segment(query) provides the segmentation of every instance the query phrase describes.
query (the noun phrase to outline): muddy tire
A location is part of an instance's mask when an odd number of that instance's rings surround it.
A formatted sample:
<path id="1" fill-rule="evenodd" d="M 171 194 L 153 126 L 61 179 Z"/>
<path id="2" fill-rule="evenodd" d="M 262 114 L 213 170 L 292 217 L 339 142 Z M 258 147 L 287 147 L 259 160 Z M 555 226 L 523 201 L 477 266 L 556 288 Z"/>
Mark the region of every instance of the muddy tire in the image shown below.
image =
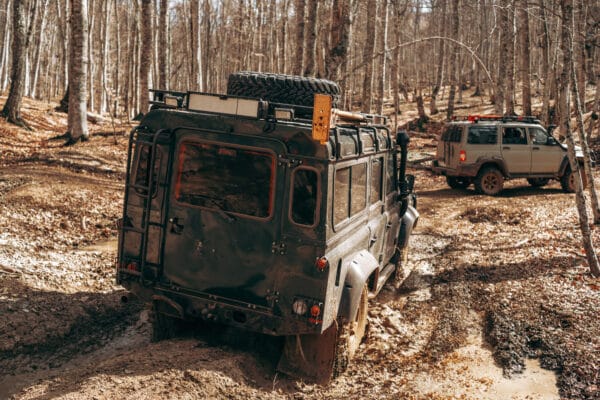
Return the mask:
<path id="1" fill-rule="evenodd" d="M 486 167 L 480 170 L 474 182 L 476 191 L 483 194 L 494 196 L 498 194 L 503 190 L 503 186 L 504 178 L 501 172 L 497 168 L 493 167 Z"/>
<path id="2" fill-rule="evenodd" d="M 152 333 L 151 341 L 155 342 L 170 339 L 176 336 L 178 331 L 179 321 L 178 319 L 159 312 L 153 309 L 151 313 Z"/>
<path id="3" fill-rule="evenodd" d="M 560 179 L 561 187 L 564 192 L 569 193 L 574 193 L 576 190 L 575 176 L 572 172 L 570 167 L 567 167 L 564 174 Z M 583 165 L 580 165 L 580 172 L 584 190 L 587 186 L 587 178 L 584 169 Z"/>
<path id="4" fill-rule="evenodd" d="M 356 316 L 353 321 L 338 320 L 338 334 L 335 346 L 335 352 L 333 368 L 333 377 L 334 379 L 343 373 L 347 368 L 365 335 L 367 326 L 368 300 L 368 287 L 365 285 L 362 292 Z"/>
<path id="5" fill-rule="evenodd" d="M 455 177 L 447 176 L 446 179 L 448 186 L 454 189 L 465 189 L 471 184 L 471 180 L 469 178 L 461 177 Z"/>
<path id="6" fill-rule="evenodd" d="M 329 80 L 298 76 L 270 73 L 248 72 L 238 72 L 230 75 L 228 80 L 227 91 L 227 95 L 242 96 L 262 99 L 270 102 L 313 107 L 315 93 L 332 95 L 332 107 L 337 107 L 340 97 L 340 88 L 336 83 Z"/>
<path id="7" fill-rule="evenodd" d="M 550 180 L 549 178 L 528 178 L 527 180 L 530 185 L 534 187 L 542 187 L 548 184 Z"/>

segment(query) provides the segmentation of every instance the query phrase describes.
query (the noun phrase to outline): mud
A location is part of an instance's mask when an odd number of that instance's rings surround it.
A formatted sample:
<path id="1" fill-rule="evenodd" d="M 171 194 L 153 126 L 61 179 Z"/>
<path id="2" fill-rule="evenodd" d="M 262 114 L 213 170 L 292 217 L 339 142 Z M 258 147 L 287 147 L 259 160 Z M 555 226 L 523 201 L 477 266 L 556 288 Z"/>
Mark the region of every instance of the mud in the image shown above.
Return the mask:
<path id="1" fill-rule="evenodd" d="M 573 196 L 562 193 L 557 181 L 544 188 L 530 188 L 525 181 L 508 182 L 501 197 L 479 196 L 471 189 L 456 191 L 446 187 L 444 179 L 416 169 L 421 220 L 410 243 L 412 272 L 398 292 L 388 285 L 369 305 L 367 336 L 348 371 L 327 387 L 296 380 L 275 372 L 282 339 L 204 325 L 188 326 L 178 338 L 151 344 L 147 309 L 133 298 L 123 304 L 124 290 L 114 284 L 115 222 L 121 211 L 126 138 L 92 134 L 90 141 L 67 149 L 49 139 L 58 134 L 65 117 L 48 111 L 44 104 L 26 101 L 25 114 L 28 121 L 53 119 L 52 126 L 29 133 L 0 123 L 0 308 L 0 398 L 25 399 L 137 398 L 166 399 L 218 398 L 249 399 L 396 399 L 600 399 L 600 281 L 590 276 L 582 251 Z M 434 149 L 432 139 L 425 138 L 412 141 L 414 151 L 426 153 Z M 599 230 L 594 229 L 594 244 L 600 244 Z M 107 127 L 91 127 L 99 132 Z"/>

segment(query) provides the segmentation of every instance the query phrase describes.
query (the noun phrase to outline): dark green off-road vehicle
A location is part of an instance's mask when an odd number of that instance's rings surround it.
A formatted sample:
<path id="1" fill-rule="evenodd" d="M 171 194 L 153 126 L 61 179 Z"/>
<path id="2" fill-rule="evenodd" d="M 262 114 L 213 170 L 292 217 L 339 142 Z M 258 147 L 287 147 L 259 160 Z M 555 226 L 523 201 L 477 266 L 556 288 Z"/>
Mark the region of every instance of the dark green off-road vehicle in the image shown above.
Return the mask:
<path id="1" fill-rule="evenodd" d="M 274 74 L 239 73 L 231 75 L 227 95 L 185 92 L 154 91 L 153 107 L 131 133 L 123 213 L 120 228 L 116 281 L 152 305 L 154 339 L 166 338 L 177 320 L 206 320 L 286 338 L 278 369 L 291 375 L 324 382 L 343 371 L 366 332 L 368 297 L 377 294 L 389 278 L 404 278 L 409 237 L 418 219 L 412 187 L 415 178 L 405 175 L 407 134 L 391 134 L 383 117 L 339 111 L 334 107 L 340 92 L 335 82 Z"/>

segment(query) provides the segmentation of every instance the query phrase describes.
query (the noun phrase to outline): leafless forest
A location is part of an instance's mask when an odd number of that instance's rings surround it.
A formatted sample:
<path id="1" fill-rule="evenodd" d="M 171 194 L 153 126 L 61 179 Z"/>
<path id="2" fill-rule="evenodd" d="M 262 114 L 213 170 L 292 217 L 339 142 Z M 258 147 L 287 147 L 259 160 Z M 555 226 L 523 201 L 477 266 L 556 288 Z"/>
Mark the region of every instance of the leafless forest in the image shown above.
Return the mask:
<path id="1" fill-rule="evenodd" d="M 546 123 L 558 118 L 561 88 L 567 83 L 563 66 L 571 61 L 563 49 L 572 45 L 574 65 L 580 89 L 598 79 L 600 8 L 599 1 L 571 0 L 286 0 L 268 1 L 226 0 L 222 1 L 198 0 L 75 0 L 1 0 L 0 5 L 0 92 L 7 93 L 11 83 L 11 66 L 17 58 L 23 60 L 21 79 L 25 96 L 46 100 L 64 97 L 69 82 L 70 20 L 76 25 L 84 24 L 82 39 L 90 53 L 84 52 L 87 107 L 89 111 L 133 117 L 142 110 L 147 87 L 180 90 L 224 92 L 229 73 L 243 69 L 324 77 L 342 84 L 344 106 L 382 113 L 385 101 L 416 102 L 422 116 L 444 111 L 451 116 L 469 86 L 476 88 L 474 94 L 494 103 L 498 113 L 539 114 Z M 85 18 L 72 18 L 74 9 L 77 16 L 81 7 Z M 581 103 L 591 107 L 580 90 Z M 521 94 L 522 102 L 517 103 L 515 93 Z M 564 36 L 563 25 L 571 35 Z"/>
<path id="2" fill-rule="evenodd" d="M 499 197 L 483 196 L 471 190 L 452 190 L 427 168 L 446 120 L 469 114 L 537 115 L 544 125 L 557 124 L 557 136 L 588 147 L 585 154 L 600 155 L 600 0 L 0 0 L 0 107 L 0 200 L 0 399 L 181 399 L 185 398 L 272 399 L 600 399 L 600 273 L 595 249 L 600 243 L 600 209 L 594 187 L 598 185 L 597 168 L 586 161 L 589 193 L 564 194 L 557 181 L 540 189 L 512 179 Z M 115 283 L 116 220 L 122 216 L 129 130 L 137 123 L 131 119 L 148 110 L 148 88 L 225 93 L 229 74 L 241 70 L 306 75 L 329 79 L 341 84 L 343 108 L 391 116 L 391 124 L 408 130 L 411 136 L 409 169 L 415 175 L 420 221 L 411 238 L 409 260 L 412 272 L 399 291 L 389 285 L 369 303 L 368 334 L 348 371 L 326 387 L 286 377 L 275 370 L 282 343 L 277 338 L 201 328 L 184 332 L 179 338 L 152 343 L 148 309 L 133 297 L 123 304 L 124 289 Z"/>

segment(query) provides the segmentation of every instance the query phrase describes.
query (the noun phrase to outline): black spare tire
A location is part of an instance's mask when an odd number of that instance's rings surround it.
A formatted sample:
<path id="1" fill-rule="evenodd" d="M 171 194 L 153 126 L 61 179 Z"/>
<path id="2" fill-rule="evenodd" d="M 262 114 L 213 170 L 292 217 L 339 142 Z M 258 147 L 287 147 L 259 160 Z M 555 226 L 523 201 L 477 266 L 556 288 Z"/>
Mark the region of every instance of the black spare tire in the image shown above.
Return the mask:
<path id="1" fill-rule="evenodd" d="M 325 79 L 321 79 L 291 75 L 243 71 L 231 74 L 228 81 L 227 90 L 227 95 L 259 98 L 271 102 L 309 107 L 313 107 L 314 97 L 315 93 L 332 95 L 332 106 L 337 108 L 340 97 L 340 88 L 336 83 Z"/>

